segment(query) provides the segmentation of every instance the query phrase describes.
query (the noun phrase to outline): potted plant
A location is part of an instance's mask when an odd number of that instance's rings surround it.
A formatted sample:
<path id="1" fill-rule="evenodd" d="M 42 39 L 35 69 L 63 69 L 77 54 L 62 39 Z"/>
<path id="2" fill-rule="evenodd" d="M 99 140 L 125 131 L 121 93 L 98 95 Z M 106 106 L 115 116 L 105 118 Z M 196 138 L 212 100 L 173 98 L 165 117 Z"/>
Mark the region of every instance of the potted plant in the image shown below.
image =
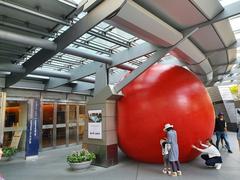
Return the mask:
<path id="1" fill-rule="evenodd" d="M 70 166 L 71 168 L 75 170 L 76 169 L 82 169 L 90 167 L 91 163 L 96 157 L 94 153 L 92 152 L 87 151 L 89 150 L 83 149 L 82 150 L 78 152 L 74 152 L 67 156 L 67 162 Z"/>
<path id="2" fill-rule="evenodd" d="M 4 160 L 11 160 L 12 159 L 12 155 L 13 156 L 16 154 L 17 150 L 16 148 L 10 147 L 3 147 L 2 149 L 3 153 L 2 158 Z"/>

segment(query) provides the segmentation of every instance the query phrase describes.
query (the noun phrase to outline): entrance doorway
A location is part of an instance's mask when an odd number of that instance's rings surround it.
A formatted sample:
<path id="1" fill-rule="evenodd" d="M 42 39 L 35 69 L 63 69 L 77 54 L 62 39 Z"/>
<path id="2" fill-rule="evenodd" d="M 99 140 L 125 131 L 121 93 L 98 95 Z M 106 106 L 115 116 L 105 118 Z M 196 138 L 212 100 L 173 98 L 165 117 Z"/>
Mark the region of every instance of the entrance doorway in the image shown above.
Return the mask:
<path id="1" fill-rule="evenodd" d="M 81 141 L 83 136 L 85 124 L 87 117 L 85 114 L 85 105 L 74 104 L 68 103 L 47 102 L 43 102 L 42 105 L 42 133 L 41 148 L 54 148 L 62 146 L 68 146 L 72 144 L 80 144 Z"/>
<path id="2" fill-rule="evenodd" d="M 25 150 L 26 132 L 26 126 L 28 115 L 28 105 L 27 101 L 13 101 L 8 100 L 6 101 L 5 112 L 5 119 L 3 133 L 3 146 L 14 147 L 21 151 Z"/>

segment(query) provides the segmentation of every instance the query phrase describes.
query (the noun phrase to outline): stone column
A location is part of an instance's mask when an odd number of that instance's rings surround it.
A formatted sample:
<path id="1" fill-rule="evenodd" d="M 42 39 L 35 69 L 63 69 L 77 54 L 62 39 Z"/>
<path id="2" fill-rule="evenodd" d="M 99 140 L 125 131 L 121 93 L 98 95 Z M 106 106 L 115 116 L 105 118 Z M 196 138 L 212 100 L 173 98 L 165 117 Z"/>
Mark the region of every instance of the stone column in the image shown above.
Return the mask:
<path id="1" fill-rule="evenodd" d="M 83 141 L 83 147 L 87 148 L 90 151 L 95 153 L 96 155 L 95 165 L 103 166 L 104 167 L 108 167 L 114 165 L 118 163 L 118 144 L 117 140 L 116 121 L 116 99 L 120 96 L 112 96 L 109 98 L 107 98 L 109 94 L 109 89 L 107 88 L 103 90 L 103 91 L 93 98 L 90 99 L 87 104 L 87 114 L 89 110 L 101 110 L 102 112 L 102 139 L 90 139 L 88 136 L 88 122 L 87 122 L 84 134 Z"/>

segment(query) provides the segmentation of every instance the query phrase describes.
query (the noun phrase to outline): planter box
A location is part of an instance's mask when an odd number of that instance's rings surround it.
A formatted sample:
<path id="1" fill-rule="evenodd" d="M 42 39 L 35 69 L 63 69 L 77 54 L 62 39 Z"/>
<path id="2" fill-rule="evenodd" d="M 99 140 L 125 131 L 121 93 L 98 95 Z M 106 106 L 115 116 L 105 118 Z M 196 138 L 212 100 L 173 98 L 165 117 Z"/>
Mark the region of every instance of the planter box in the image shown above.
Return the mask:
<path id="1" fill-rule="evenodd" d="M 9 161 L 13 159 L 11 155 L 10 157 L 2 157 L 1 160 L 4 161 Z"/>
<path id="2" fill-rule="evenodd" d="M 85 169 L 90 167 L 92 161 L 84 161 L 86 162 L 76 163 L 68 163 L 70 167 L 74 170 L 76 170 Z"/>

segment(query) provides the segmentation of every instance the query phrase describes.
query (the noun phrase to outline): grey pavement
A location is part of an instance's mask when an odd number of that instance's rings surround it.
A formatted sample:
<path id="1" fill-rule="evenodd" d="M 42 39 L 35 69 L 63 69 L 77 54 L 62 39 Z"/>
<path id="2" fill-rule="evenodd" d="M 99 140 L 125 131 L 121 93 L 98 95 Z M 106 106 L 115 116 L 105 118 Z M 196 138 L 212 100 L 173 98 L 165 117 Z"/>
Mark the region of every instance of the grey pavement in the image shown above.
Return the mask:
<path id="1" fill-rule="evenodd" d="M 119 158 L 120 161 L 118 165 L 113 166 L 109 168 L 104 168 L 95 166 L 91 166 L 90 169 L 73 171 L 69 168 L 66 162 L 66 155 L 70 152 L 81 148 L 81 146 L 73 146 L 71 147 L 45 151 L 40 153 L 39 159 L 35 161 L 25 161 L 22 154 L 20 154 L 11 161 L 0 161 L 0 172 L 4 175 L 6 180 L 71 180 L 75 179 L 88 180 L 92 180 L 96 179 L 103 180 L 152 180 L 163 179 L 161 180 L 170 179 L 199 180 L 205 179 L 204 180 L 212 179 L 223 180 L 229 179 L 230 180 L 239 180 L 240 176 L 240 151 L 239 151 L 236 137 L 234 133 L 229 133 L 229 138 L 231 146 L 232 146 L 233 154 L 227 153 L 226 149 L 221 149 L 224 163 L 223 164 L 221 170 L 211 169 L 207 168 L 199 157 L 191 162 L 182 164 L 181 166 L 184 176 L 172 177 L 162 174 L 161 169 L 162 171 L 163 166 L 158 164 L 149 164 L 137 162 L 128 158 L 122 153 L 120 153 Z"/>

